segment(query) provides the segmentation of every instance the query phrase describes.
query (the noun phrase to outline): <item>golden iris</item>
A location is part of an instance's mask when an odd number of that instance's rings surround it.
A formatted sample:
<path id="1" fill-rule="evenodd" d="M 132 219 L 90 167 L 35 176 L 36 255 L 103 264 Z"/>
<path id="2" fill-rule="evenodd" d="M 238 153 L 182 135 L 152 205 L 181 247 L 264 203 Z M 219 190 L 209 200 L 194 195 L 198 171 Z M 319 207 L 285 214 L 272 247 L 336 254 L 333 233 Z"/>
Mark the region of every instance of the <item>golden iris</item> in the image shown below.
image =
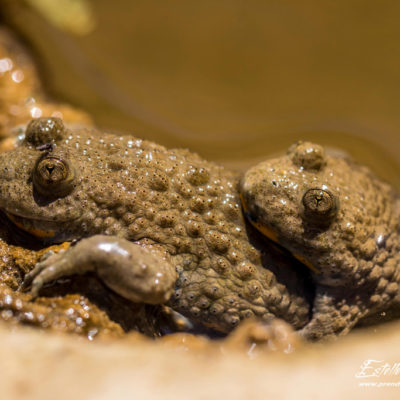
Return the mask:
<path id="1" fill-rule="evenodd" d="M 337 201 L 335 197 L 332 193 L 327 190 L 317 188 L 313 188 L 306 191 L 302 198 L 303 214 L 304 218 L 309 221 L 322 224 L 331 222 L 331 221 L 337 213 Z"/>
<path id="2" fill-rule="evenodd" d="M 67 194 L 72 190 L 73 186 L 72 184 L 74 180 L 74 172 L 67 161 L 55 156 L 46 156 L 38 160 L 35 167 L 33 175 L 33 183 L 38 192 L 46 196 L 62 196 Z"/>

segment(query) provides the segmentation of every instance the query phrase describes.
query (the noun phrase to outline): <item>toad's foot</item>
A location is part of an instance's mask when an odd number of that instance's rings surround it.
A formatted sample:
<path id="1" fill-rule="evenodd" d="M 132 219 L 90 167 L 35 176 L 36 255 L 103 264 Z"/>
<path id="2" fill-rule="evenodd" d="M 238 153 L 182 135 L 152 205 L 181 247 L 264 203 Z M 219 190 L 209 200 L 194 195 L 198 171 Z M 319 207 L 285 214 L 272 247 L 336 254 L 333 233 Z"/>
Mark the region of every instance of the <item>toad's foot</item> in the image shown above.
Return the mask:
<path id="1" fill-rule="evenodd" d="M 95 272 L 106 285 L 122 296 L 135 302 L 142 302 L 152 304 L 158 304 L 166 302 L 172 293 L 177 276 L 175 269 L 168 259 L 168 255 L 150 244 L 133 243 L 121 238 L 102 235 L 97 235 L 90 238 L 84 239 L 64 252 L 52 255 L 39 263 L 35 267 L 26 277 L 25 284 L 32 284 L 31 293 L 33 297 L 37 296 L 41 288 L 47 283 L 59 278 L 75 274 L 83 274 L 87 272 Z"/>
<path id="2" fill-rule="evenodd" d="M 335 288 L 322 286 L 317 288 L 316 296 L 314 301 L 313 310 L 313 315 L 311 321 L 302 329 L 298 332 L 301 336 L 308 340 L 314 341 L 324 339 L 329 339 L 346 334 L 371 310 L 368 306 L 367 296 L 354 295 L 349 297 L 343 297 L 343 288 Z"/>

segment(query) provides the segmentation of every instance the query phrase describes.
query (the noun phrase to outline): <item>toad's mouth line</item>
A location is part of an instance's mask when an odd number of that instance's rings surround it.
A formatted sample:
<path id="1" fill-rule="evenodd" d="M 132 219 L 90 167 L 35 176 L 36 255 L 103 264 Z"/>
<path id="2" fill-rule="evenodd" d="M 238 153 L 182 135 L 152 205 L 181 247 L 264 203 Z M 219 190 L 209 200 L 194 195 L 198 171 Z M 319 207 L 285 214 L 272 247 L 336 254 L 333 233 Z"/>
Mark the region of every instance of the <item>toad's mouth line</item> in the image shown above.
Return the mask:
<path id="1" fill-rule="evenodd" d="M 270 228 L 264 225 L 255 219 L 250 212 L 242 194 L 240 194 L 240 197 L 245 216 L 252 226 L 269 239 L 276 243 L 280 245 L 276 232 Z M 310 262 L 300 255 L 299 254 L 291 253 L 294 257 L 312 271 L 318 275 L 322 272 Z"/>
<path id="2" fill-rule="evenodd" d="M 48 219 L 45 219 L 30 217 L 23 216 L 8 212 L 7 210 L 3 210 L 8 219 L 16 226 L 20 229 L 40 239 L 47 239 L 55 237 L 57 234 L 55 230 L 49 227 L 45 227 L 44 225 L 49 224 L 58 225 L 66 221 L 56 221 Z M 37 225 L 42 225 L 40 227 Z"/>

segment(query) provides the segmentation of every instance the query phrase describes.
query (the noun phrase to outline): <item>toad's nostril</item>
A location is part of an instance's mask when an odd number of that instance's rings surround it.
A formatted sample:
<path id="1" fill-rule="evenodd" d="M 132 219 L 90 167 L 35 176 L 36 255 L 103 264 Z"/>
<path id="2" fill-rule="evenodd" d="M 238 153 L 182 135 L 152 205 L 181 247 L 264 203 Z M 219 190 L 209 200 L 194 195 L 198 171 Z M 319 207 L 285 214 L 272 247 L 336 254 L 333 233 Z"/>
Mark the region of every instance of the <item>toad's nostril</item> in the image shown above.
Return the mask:
<path id="1" fill-rule="evenodd" d="M 15 179 L 16 175 L 15 169 L 11 167 L 5 167 L 1 169 L 0 170 L 0 179 L 6 180 L 10 181 Z"/>

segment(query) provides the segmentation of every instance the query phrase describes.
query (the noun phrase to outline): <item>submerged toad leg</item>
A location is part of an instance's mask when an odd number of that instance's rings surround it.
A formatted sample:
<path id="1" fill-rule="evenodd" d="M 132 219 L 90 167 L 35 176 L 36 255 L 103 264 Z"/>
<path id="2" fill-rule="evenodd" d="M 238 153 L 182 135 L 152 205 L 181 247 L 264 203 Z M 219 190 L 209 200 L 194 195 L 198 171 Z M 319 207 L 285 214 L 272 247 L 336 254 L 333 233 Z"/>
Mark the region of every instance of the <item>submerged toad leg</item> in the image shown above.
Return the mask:
<path id="1" fill-rule="evenodd" d="M 83 274 L 87 272 L 95 272 L 102 281 L 110 288 L 122 296 L 135 302 L 142 302 L 152 304 L 158 304 L 166 302 L 172 293 L 177 276 L 174 266 L 169 262 L 167 253 L 154 246 L 137 242 L 131 242 L 127 240 L 111 236 L 97 235 L 82 240 L 64 252 L 52 255 L 41 262 L 27 275 L 25 283 L 32 283 L 31 293 L 35 298 L 44 285 L 58 278 L 76 274 Z"/>

